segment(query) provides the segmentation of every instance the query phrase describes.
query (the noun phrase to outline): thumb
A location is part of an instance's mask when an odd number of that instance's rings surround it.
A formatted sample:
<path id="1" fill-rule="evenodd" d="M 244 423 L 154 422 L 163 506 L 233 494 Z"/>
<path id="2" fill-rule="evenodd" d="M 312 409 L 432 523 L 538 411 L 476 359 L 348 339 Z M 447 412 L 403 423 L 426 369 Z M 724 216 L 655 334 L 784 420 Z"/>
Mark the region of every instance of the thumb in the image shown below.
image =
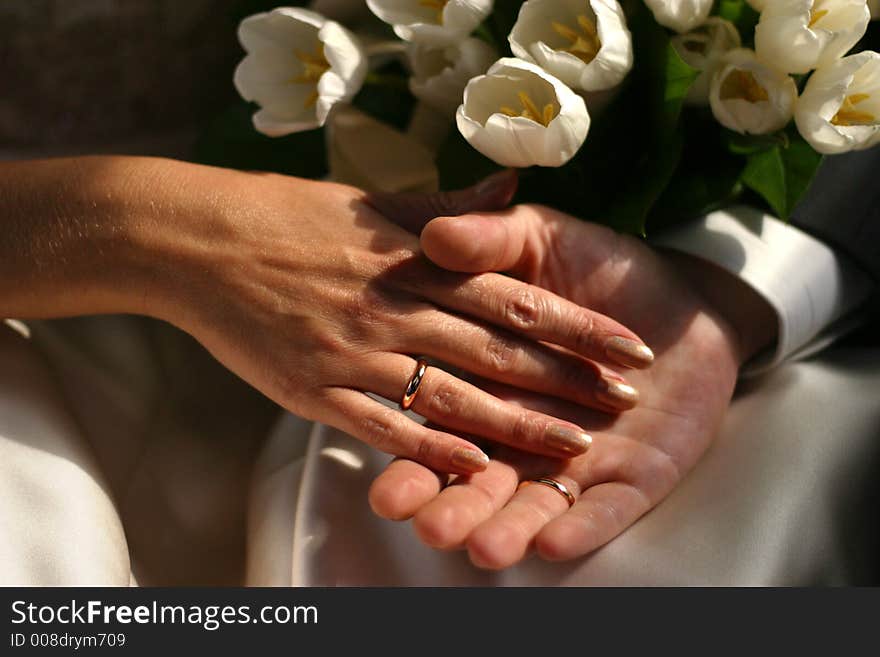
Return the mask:
<path id="1" fill-rule="evenodd" d="M 436 217 L 457 215 L 473 212 L 497 211 L 507 207 L 515 194 L 517 186 L 517 172 L 512 169 L 507 169 L 489 176 L 474 186 L 461 190 L 432 193 L 371 193 L 366 198 L 366 202 L 389 219 L 414 234 L 419 234 L 428 222 Z"/>
<path id="2" fill-rule="evenodd" d="M 532 206 L 517 206 L 504 213 L 482 214 L 437 218 L 427 224 L 421 235 L 422 250 L 434 264 L 449 270 L 469 273 L 508 272 L 525 279 L 543 259 L 545 226 L 553 220 L 549 217 L 542 217 Z"/>

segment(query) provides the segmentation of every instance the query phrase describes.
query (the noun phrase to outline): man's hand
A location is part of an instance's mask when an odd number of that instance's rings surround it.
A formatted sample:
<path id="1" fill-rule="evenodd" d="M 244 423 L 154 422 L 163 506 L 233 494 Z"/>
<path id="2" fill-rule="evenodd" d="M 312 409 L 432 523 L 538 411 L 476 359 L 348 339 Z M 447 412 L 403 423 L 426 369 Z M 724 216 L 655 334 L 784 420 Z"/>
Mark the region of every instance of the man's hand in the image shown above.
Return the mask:
<path id="1" fill-rule="evenodd" d="M 625 323 L 652 345 L 657 359 L 650 370 L 626 373 L 641 394 L 640 406 L 622 415 L 608 415 L 573 404 L 485 382 L 479 384 L 503 399 L 577 423 L 593 433 L 593 447 L 584 455 L 563 463 L 505 448 L 496 449 L 486 472 L 458 478 L 445 488 L 446 478 L 408 460 L 395 460 L 373 484 L 370 499 L 374 510 L 383 517 L 400 520 L 413 517 L 418 534 L 426 544 L 443 550 L 465 546 L 476 566 L 499 569 L 515 564 L 534 546 L 542 557 L 560 561 L 584 555 L 615 537 L 667 496 L 704 453 L 715 436 L 731 398 L 740 364 L 774 339 L 775 318 L 769 306 L 741 282 L 709 264 L 685 257 L 655 252 L 642 242 L 542 207 L 519 206 L 503 214 L 440 218 L 429 223 L 422 235 L 423 249 L 436 264 L 452 270 L 471 272 L 504 271 Z M 544 476 L 562 481 L 578 498 L 571 510 L 562 494 L 539 484 L 518 489 L 519 482 Z"/>

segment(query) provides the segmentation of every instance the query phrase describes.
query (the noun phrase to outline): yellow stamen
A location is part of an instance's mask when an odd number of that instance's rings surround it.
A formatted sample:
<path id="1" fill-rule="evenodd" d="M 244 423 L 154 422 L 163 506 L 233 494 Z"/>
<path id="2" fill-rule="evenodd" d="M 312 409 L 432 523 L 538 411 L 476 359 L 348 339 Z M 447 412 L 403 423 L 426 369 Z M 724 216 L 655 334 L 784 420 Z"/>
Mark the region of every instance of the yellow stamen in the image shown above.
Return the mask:
<path id="1" fill-rule="evenodd" d="M 425 7 L 436 10 L 437 14 L 437 23 L 443 26 L 443 11 L 448 1 L 449 0 L 419 0 L 419 5 Z"/>
<path id="2" fill-rule="evenodd" d="M 836 115 L 832 118 L 831 123 L 838 126 L 847 126 L 870 125 L 877 123 L 877 118 L 873 115 L 867 112 L 863 112 L 856 109 L 855 105 L 861 103 L 870 98 L 869 94 L 859 93 L 861 94 L 852 94 L 845 99 Z"/>
<path id="3" fill-rule="evenodd" d="M 547 103 L 540 111 L 536 104 L 527 92 L 521 91 L 517 94 L 523 109 L 519 111 L 508 106 L 501 106 L 500 111 L 504 114 L 511 117 L 523 117 L 547 127 L 556 115 L 556 109 L 553 103 Z"/>
<path id="4" fill-rule="evenodd" d="M 726 77 L 722 84 L 720 92 L 721 100 L 740 99 L 753 103 L 769 101 L 769 97 L 766 89 L 760 85 L 751 72 L 740 70 L 735 70 Z"/>
<path id="5" fill-rule="evenodd" d="M 597 30 L 596 25 L 587 15 L 578 15 L 577 20 L 580 31 L 557 21 L 551 21 L 551 25 L 554 31 L 566 40 L 570 41 L 571 45 L 561 50 L 579 58 L 586 63 L 590 63 L 597 55 L 601 45 Z"/>
<path id="6" fill-rule="evenodd" d="M 304 102 L 304 107 L 311 107 L 317 102 L 319 95 L 317 89 L 317 84 L 325 72 L 330 69 L 330 65 L 324 54 L 323 44 L 319 43 L 314 54 L 302 51 L 296 50 L 295 55 L 302 65 L 302 73 L 289 81 L 298 84 L 314 84 L 315 88 L 309 95 Z"/>
<path id="7" fill-rule="evenodd" d="M 808 26 L 811 28 L 825 16 L 829 13 L 829 10 L 820 10 L 812 9 L 810 16 L 810 21 Z"/>
<path id="8" fill-rule="evenodd" d="M 312 92 L 311 92 L 304 102 L 304 106 L 308 108 L 314 106 L 317 102 L 319 98 L 319 94 L 317 88 Z"/>

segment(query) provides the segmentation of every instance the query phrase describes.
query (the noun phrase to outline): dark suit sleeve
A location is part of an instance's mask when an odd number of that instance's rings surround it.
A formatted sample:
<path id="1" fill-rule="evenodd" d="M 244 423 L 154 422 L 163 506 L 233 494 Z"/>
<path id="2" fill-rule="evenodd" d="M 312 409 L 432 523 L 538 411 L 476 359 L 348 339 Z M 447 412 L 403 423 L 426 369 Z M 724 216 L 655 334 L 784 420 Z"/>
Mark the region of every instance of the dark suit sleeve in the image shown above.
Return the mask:
<path id="1" fill-rule="evenodd" d="M 810 233 L 849 256 L 878 282 L 880 282 L 880 146 L 868 150 L 828 157 L 824 161 L 810 191 L 793 213 L 792 224 Z"/>

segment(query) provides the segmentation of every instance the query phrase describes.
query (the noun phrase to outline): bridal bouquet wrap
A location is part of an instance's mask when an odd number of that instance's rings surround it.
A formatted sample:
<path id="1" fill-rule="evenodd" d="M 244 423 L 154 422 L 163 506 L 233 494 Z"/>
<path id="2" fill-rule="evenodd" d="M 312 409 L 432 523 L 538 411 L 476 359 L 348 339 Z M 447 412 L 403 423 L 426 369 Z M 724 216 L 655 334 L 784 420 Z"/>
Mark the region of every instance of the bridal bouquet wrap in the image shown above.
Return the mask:
<path id="1" fill-rule="evenodd" d="M 407 158 L 429 166 L 435 174 L 414 182 L 448 189 L 466 186 L 503 166 L 522 169 L 517 201 L 538 202 L 638 235 L 665 223 L 685 220 L 736 201 L 753 202 L 786 219 L 809 187 L 823 157 L 880 144 L 880 55 L 870 49 L 880 8 L 875 0 L 320 0 L 282 7 L 249 1 L 237 35 L 246 54 L 234 74 L 235 87 L 248 105 L 234 109 L 214 123 L 201 141 L 205 161 L 345 180 L 353 170 L 381 186 L 382 159 Z"/>

